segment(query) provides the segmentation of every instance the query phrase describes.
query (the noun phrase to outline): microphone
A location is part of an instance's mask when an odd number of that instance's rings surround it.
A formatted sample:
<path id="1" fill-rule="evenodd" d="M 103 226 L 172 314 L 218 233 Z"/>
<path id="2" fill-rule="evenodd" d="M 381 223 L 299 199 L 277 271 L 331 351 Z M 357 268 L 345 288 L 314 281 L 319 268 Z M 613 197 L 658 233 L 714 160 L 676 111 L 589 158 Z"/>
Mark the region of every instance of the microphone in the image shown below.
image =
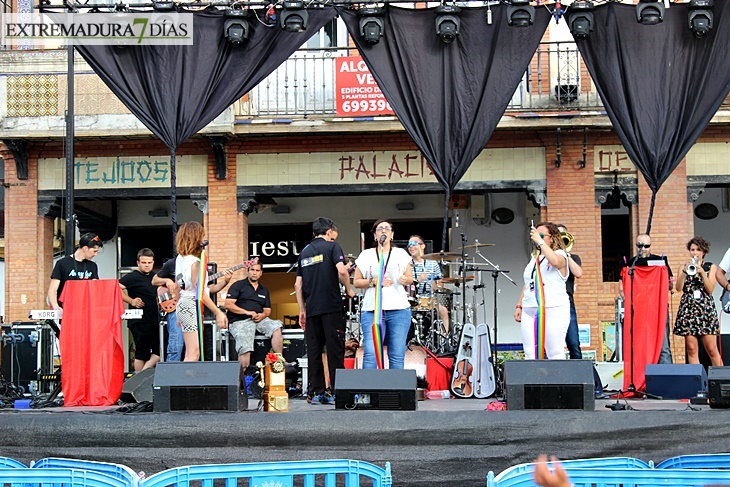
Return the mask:
<path id="1" fill-rule="evenodd" d="M 205 241 L 202 241 L 200 245 L 201 249 L 205 248 L 209 243 L 209 241 L 207 240 L 203 240 Z"/>
<path id="2" fill-rule="evenodd" d="M 459 228 L 459 213 L 457 209 L 455 212 L 455 227 L 458 228 Z"/>
<path id="3" fill-rule="evenodd" d="M 379 239 L 379 245 L 382 246 L 383 246 L 387 238 L 387 237 L 384 233 Z"/>

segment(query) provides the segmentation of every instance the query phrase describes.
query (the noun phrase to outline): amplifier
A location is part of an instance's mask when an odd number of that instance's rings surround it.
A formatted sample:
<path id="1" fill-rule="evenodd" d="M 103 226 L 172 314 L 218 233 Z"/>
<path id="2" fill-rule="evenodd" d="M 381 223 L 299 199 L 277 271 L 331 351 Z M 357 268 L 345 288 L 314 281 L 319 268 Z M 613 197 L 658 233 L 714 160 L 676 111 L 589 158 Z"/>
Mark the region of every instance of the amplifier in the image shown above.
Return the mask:
<path id="1" fill-rule="evenodd" d="M 587 360 L 510 360 L 505 362 L 505 396 L 509 410 L 547 409 L 574 409 L 590 411 L 595 411 L 595 385 L 592 362 Z"/>
<path id="2" fill-rule="evenodd" d="M 380 369 L 336 369 L 335 391 L 336 395 L 335 405 L 336 409 L 417 410 L 417 405 L 416 393 L 417 381 L 416 371 L 412 370 Z"/>
<path id="3" fill-rule="evenodd" d="M 646 364 L 645 372 L 646 384 L 646 392 L 652 395 L 660 396 L 665 399 L 686 399 L 697 395 L 699 391 L 707 391 L 708 379 L 704 367 L 700 364 Z"/>
<path id="4" fill-rule="evenodd" d="M 711 408 L 730 408 L 730 367 L 726 366 L 710 366 L 708 372 L 708 393 L 709 403 Z"/>

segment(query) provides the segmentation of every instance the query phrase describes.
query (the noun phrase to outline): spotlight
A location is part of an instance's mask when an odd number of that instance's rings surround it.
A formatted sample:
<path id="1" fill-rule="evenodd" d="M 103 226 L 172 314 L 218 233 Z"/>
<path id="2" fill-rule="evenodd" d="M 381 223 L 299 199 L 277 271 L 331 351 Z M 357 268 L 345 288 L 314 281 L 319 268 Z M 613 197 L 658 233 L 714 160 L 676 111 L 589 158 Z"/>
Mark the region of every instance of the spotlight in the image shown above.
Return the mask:
<path id="1" fill-rule="evenodd" d="M 240 46 L 249 38 L 250 24 L 246 18 L 248 15 L 248 10 L 234 9 L 228 8 L 225 13 L 227 19 L 224 25 L 224 35 L 227 41 L 233 46 Z"/>
<path id="2" fill-rule="evenodd" d="M 662 2 L 654 0 L 640 0 L 636 7 L 636 14 L 638 22 L 644 25 L 655 25 L 663 21 L 663 18 L 665 7 Z"/>
<path id="3" fill-rule="evenodd" d="M 290 32 L 302 32 L 307 28 L 308 14 L 303 5 L 303 2 L 298 0 L 285 0 L 283 4 L 284 9 L 281 14 L 280 20 L 280 24 L 283 29 Z"/>
<path id="4" fill-rule="evenodd" d="M 436 32 L 443 43 L 452 43 L 459 34 L 460 28 L 460 20 L 458 16 L 461 9 L 455 6 L 442 5 L 436 8 L 437 17 L 435 22 Z"/>
<path id="5" fill-rule="evenodd" d="M 534 7 L 529 4 L 529 0 L 513 0 L 507 10 L 508 26 L 522 27 L 526 27 L 534 24 L 535 12 Z"/>
<path id="6" fill-rule="evenodd" d="M 713 14 L 711 10 L 714 6 L 714 0 L 691 0 L 688 5 L 689 11 L 688 19 L 689 25 L 689 29 L 693 32 L 696 37 L 700 38 L 706 36 L 713 27 Z"/>
<path id="7" fill-rule="evenodd" d="M 153 0 L 153 9 L 158 12 L 169 12 L 175 10 L 175 6 L 173 1 L 164 0 L 158 1 Z"/>
<path id="8" fill-rule="evenodd" d="M 384 31 L 383 9 L 379 7 L 364 7 L 359 10 L 360 19 L 359 22 L 360 35 L 367 44 L 377 44 L 383 35 Z"/>
<path id="9" fill-rule="evenodd" d="M 569 27 L 572 34 L 575 39 L 584 39 L 588 38 L 589 34 L 593 29 L 594 16 L 592 12 L 595 8 L 592 2 L 586 0 L 573 2 L 568 8 L 566 14 Z"/>

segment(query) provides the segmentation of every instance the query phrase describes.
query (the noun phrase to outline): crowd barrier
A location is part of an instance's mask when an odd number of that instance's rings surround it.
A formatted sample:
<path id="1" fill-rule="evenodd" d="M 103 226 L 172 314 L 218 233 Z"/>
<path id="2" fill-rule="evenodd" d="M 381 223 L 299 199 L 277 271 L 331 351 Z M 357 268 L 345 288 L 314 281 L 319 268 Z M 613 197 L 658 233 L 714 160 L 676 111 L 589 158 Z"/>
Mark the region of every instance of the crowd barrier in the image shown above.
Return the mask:
<path id="1" fill-rule="evenodd" d="M 676 468 L 689 469 L 730 469 L 730 453 L 720 453 L 716 454 L 708 454 L 686 455 L 672 457 L 663 461 L 656 465 L 656 469 L 672 469 Z"/>

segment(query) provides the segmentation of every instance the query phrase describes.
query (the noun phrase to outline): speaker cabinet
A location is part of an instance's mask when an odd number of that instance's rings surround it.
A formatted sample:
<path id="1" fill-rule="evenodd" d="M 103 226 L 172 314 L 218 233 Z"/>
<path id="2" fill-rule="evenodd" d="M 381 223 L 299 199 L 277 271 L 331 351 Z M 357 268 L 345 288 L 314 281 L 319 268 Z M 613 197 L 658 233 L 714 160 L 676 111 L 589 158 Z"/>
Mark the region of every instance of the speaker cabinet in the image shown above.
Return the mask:
<path id="1" fill-rule="evenodd" d="M 645 369 L 646 387 L 646 392 L 653 395 L 659 396 L 665 399 L 686 399 L 696 396 L 698 392 L 707 390 L 708 380 L 704 367 L 700 364 L 647 364 Z"/>
<path id="2" fill-rule="evenodd" d="M 725 366 L 721 367 L 715 366 L 710 366 L 708 373 L 708 393 L 709 403 L 711 408 L 730 408 L 730 367 Z"/>
<path id="3" fill-rule="evenodd" d="M 516 360 L 505 362 L 505 394 L 508 410 L 561 409 L 595 411 L 595 387 L 592 361 L 583 360 Z"/>
<path id="4" fill-rule="evenodd" d="M 141 371 L 130 377 L 124 382 L 121 395 L 120 400 L 126 403 L 153 402 L 153 385 L 155 373 L 155 368 L 149 368 Z"/>
<path id="5" fill-rule="evenodd" d="M 416 410 L 417 406 L 416 391 L 417 376 L 415 370 L 367 369 L 336 369 L 336 398 L 335 405 L 336 409 L 367 409 L 390 410 Z"/>
<path id="6" fill-rule="evenodd" d="M 238 362 L 172 362 L 157 364 L 153 387 L 153 408 L 155 412 L 200 410 L 239 411 L 247 408 L 248 399 L 245 390 L 241 393 L 242 370 Z"/>

